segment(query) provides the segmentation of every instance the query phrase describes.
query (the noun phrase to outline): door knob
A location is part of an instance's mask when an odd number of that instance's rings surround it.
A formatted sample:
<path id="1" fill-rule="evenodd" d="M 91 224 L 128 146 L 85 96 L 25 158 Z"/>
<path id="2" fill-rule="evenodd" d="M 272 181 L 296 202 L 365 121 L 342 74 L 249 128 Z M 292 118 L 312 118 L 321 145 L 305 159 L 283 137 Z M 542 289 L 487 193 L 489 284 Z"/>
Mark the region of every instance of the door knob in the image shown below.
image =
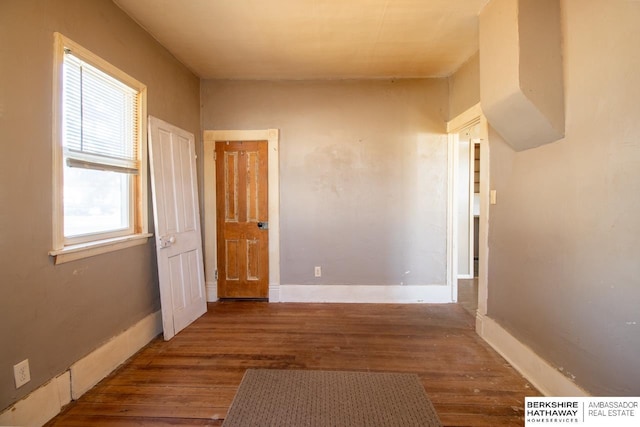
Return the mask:
<path id="1" fill-rule="evenodd" d="M 163 236 L 159 238 L 160 244 L 160 248 L 166 248 L 172 245 L 175 241 L 175 236 Z"/>
<path id="2" fill-rule="evenodd" d="M 268 228 L 268 222 L 258 222 L 257 225 L 259 229 L 263 230 L 267 230 Z"/>

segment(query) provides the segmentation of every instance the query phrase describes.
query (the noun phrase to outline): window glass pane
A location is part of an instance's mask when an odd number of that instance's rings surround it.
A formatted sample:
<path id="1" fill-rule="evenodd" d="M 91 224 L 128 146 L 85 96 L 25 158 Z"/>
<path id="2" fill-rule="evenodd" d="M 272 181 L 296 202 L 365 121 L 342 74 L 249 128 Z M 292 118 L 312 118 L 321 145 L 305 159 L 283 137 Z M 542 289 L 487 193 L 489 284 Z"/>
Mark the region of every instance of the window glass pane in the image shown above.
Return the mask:
<path id="1" fill-rule="evenodd" d="M 135 160 L 136 156 L 133 145 L 133 102 L 134 96 L 131 91 L 123 91 L 121 87 L 109 83 L 104 75 L 85 66 L 83 70 L 82 97 L 82 112 L 83 130 L 82 151 L 111 157 Z"/>
<path id="2" fill-rule="evenodd" d="M 82 116 L 81 83 L 81 69 L 79 64 L 65 60 L 63 71 L 64 80 L 63 81 L 63 92 L 62 96 L 63 104 L 63 146 L 80 151 L 82 146 Z"/>
<path id="3" fill-rule="evenodd" d="M 138 92 L 112 77 L 67 52 L 65 56 L 63 73 L 64 79 L 63 108 L 64 113 L 63 128 L 63 145 L 74 152 L 102 156 L 107 164 L 110 158 L 131 161 L 131 167 L 138 167 L 135 163 L 138 159 L 137 134 Z"/>
<path id="4" fill-rule="evenodd" d="M 70 237 L 88 234 L 127 229 L 129 228 L 129 193 L 131 176 L 128 174 L 70 167 L 64 166 L 64 237 Z"/>

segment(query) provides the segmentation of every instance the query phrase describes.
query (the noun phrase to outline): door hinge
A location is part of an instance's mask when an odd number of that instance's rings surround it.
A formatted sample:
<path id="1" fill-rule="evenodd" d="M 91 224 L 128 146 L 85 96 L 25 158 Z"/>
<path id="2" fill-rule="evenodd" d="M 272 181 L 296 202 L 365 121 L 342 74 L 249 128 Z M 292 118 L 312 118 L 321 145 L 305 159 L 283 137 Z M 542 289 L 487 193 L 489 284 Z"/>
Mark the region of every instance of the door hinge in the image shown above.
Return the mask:
<path id="1" fill-rule="evenodd" d="M 217 152 L 214 152 L 214 161 L 217 160 Z"/>
<path id="2" fill-rule="evenodd" d="M 218 271 L 216 268 L 214 275 L 214 279 L 217 280 L 218 280 Z"/>

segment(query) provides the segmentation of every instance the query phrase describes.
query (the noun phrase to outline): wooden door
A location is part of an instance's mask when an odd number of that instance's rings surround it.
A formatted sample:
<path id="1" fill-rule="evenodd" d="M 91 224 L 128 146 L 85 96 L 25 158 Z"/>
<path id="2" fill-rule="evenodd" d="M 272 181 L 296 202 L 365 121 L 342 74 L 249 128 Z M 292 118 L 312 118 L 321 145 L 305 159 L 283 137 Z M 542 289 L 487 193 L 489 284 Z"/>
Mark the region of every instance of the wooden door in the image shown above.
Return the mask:
<path id="1" fill-rule="evenodd" d="M 164 338 L 168 340 L 185 327 L 206 312 L 206 301 L 196 173 L 195 152 L 195 140 L 192 134 L 153 117 L 149 117 L 149 143 L 156 244 Z"/>
<path id="2" fill-rule="evenodd" d="M 268 180 L 267 141 L 216 141 L 216 186 L 218 298 L 268 298 Z"/>

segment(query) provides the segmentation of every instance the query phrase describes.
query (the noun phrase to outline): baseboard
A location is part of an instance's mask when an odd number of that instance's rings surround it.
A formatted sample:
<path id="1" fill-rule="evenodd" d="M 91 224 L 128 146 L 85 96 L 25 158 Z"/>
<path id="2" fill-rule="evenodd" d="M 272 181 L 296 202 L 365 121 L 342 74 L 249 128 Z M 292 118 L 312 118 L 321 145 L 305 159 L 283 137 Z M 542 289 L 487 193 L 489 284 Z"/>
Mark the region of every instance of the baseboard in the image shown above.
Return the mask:
<path id="1" fill-rule="evenodd" d="M 269 302 L 280 302 L 280 285 L 278 284 L 270 284 L 269 287 Z"/>
<path id="2" fill-rule="evenodd" d="M 218 300 L 217 293 L 217 284 L 214 282 L 207 282 L 206 285 L 205 289 L 206 293 L 206 298 L 207 302 L 214 302 Z"/>
<path id="3" fill-rule="evenodd" d="M 73 364 L 69 369 L 42 386 L 32 392 L 24 398 L 8 408 L 0 415 L 0 426 L 32 426 L 43 425 L 58 414 L 62 408 L 73 399 L 75 400 L 105 377 L 130 357 L 147 344 L 162 331 L 161 311 L 158 311 L 147 316 L 130 328 L 110 340 L 99 348 Z"/>
<path id="4" fill-rule="evenodd" d="M 581 388 L 572 381 L 512 335 L 491 318 L 478 314 L 476 318 L 476 332 L 544 395 L 557 397 L 561 396 L 574 397 L 590 396 L 590 394 Z"/>
<path id="5" fill-rule="evenodd" d="M 270 288 L 270 300 L 282 302 L 297 302 L 320 303 L 324 302 L 343 303 L 452 303 L 452 290 L 447 285 L 423 285 L 409 286 L 391 285 L 387 286 L 361 285 L 295 285 L 289 284 Z M 272 290 L 274 294 L 272 299 Z"/>
<path id="6" fill-rule="evenodd" d="M 162 331 L 162 322 L 160 310 L 147 317 L 135 325 L 109 341 L 70 367 L 72 398 L 75 400 L 95 385 Z"/>
<path id="7" fill-rule="evenodd" d="M 0 415 L 0 426 L 41 426 L 57 415 L 60 411 L 62 407 L 69 403 L 71 394 L 70 389 L 70 378 L 69 371 L 66 372 L 45 384 L 31 393 L 25 398 L 15 403 Z"/>

